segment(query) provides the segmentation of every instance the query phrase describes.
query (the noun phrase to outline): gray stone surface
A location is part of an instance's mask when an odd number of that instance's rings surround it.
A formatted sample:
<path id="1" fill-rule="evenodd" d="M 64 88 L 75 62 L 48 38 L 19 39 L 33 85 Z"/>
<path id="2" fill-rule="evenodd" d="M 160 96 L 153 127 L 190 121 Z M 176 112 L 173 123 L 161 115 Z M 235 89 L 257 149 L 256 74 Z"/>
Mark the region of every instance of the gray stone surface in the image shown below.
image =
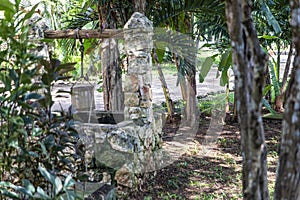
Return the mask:
<path id="1" fill-rule="evenodd" d="M 152 38 L 153 32 L 152 22 L 144 15 L 140 13 L 135 12 L 131 17 L 124 27 L 124 46 L 125 52 L 128 58 L 128 70 L 125 82 L 125 110 L 129 110 L 128 111 L 129 116 L 125 116 L 125 118 L 130 118 L 140 126 L 142 126 L 145 124 L 151 123 L 152 118 L 151 105 L 152 98 L 151 85 L 151 80 L 149 76 L 148 72 L 152 70 L 152 64 L 151 53 L 153 46 L 153 42 Z M 128 87 L 129 85 L 134 87 Z"/>

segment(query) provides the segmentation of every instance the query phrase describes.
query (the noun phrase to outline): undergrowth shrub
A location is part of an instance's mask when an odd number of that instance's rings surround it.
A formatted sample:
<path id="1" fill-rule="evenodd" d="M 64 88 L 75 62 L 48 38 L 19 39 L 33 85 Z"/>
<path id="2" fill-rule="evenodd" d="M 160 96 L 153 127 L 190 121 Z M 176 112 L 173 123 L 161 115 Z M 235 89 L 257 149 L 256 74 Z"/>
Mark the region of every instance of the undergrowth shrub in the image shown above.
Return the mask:
<path id="1" fill-rule="evenodd" d="M 71 113 L 62 111 L 54 113 L 51 109 L 53 102 L 51 92 L 51 88 L 56 81 L 68 78 L 63 75 L 73 69 L 73 65 L 62 64 L 57 60 L 51 58 L 49 62 L 43 58 L 33 54 L 36 50 L 35 41 L 29 40 L 30 28 L 26 21 L 31 18 L 35 11 L 37 5 L 33 7 L 31 11 L 25 11 L 20 8 L 20 0 L 16 0 L 14 4 L 7 0 L 1 0 L 0 5 L 0 10 L 5 10 L 5 19 L 0 20 L 0 71 L 1 69 L 0 78 L 0 199 L 75 199 L 74 186 L 75 182 L 72 177 L 81 164 L 82 158 L 77 152 L 81 152 L 77 147 L 78 133 L 73 127 L 73 121 Z"/>

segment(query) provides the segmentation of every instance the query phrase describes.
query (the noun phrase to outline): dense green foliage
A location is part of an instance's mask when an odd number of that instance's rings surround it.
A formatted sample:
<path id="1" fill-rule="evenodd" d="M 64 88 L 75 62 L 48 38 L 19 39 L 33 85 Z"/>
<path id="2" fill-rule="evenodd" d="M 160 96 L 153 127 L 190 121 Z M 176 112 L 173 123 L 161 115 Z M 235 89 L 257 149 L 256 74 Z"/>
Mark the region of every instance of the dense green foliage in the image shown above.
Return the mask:
<path id="1" fill-rule="evenodd" d="M 0 2 L 0 10 L 5 10 L 5 19 L 0 21 L 0 41 L 1 45 L 0 54 L 0 65 L 1 69 L 0 78 L 0 147 L 0 199 L 6 199 L 9 197 L 15 199 L 27 199 L 31 198 L 42 199 L 61 199 L 63 194 L 67 195 L 69 199 L 74 199 L 74 194 L 70 188 L 74 183 L 71 176 L 80 165 L 81 157 L 75 153 L 78 136 L 76 131 L 73 127 L 73 121 L 70 114 L 63 111 L 54 113 L 51 109 L 53 102 L 51 91 L 51 87 L 55 81 L 67 78 L 63 74 L 74 68 L 69 65 L 61 65 L 58 60 L 47 61 L 35 54 L 37 41 L 30 40 L 31 29 L 28 22 L 34 14 L 37 5 L 33 7 L 31 11 L 20 10 L 20 0 L 13 4 L 6 0 Z M 35 22 L 30 23 L 31 27 Z"/>

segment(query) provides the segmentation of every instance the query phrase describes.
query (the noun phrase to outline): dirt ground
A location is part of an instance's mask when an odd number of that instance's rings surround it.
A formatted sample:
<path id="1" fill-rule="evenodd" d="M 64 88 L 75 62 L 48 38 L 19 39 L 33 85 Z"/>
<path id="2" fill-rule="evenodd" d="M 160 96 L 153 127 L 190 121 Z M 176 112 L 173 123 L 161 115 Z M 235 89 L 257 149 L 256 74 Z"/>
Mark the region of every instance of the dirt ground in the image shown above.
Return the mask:
<path id="1" fill-rule="evenodd" d="M 202 115 L 199 121 L 199 125 L 193 146 L 189 147 L 189 151 L 185 153 L 176 161 L 170 165 L 155 172 L 150 175 L 146 182 L 139 191 L 131 194 L 127 199 L 149 199 L 194 199 L 203 200 L 222 199 L 226 200 L 233 199 L 242 199 L 241 166 L 241 158 L 240 143 L 239 126 L 237 122 L 233 120 L 226 120 L 215 146 L 212 147 L 208 153 L 203 154 L 202 148 L 204 139 L 210 124 L 211 117 Z M 281 121 L 264 119 L 265 134 L 268 147 L 268 174 L 270 194 L 273 195 L 274 189 L 275 174 L 277 158 L 277 152 L 280 138 L 281 128 Z M 174 125 L 170 124 L 164 128 L 165 135 L 172 136 L 176 135 Z M 164 137 L 169 139 L 171 137 Z"/>

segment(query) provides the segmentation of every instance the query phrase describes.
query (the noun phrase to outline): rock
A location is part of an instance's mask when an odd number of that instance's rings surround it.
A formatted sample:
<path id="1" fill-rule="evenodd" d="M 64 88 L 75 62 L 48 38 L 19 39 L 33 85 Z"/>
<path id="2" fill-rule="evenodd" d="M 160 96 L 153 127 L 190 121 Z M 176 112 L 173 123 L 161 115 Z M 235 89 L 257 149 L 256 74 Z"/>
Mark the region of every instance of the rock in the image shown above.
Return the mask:
<path id="1" fill-rule="evenodd" d="M 129 166 L 125 164 L 123 167 L 118 170 L 117 171 L 115 177 L 115 181 L 116 179 L 117 183 L 121 185 L 129 188 L 133 188 L 136 187 L 137 182 L 137 178 L 134 176 L 133 171 Z"/>
<path id="2" fill-rule="evenodd" d="M 87 200 L 116 200 L 116 193 L 115 189 L 112 185 L 104 184 L 104 185 L 100 187 L 88 197 L 84 199 Z"/>

